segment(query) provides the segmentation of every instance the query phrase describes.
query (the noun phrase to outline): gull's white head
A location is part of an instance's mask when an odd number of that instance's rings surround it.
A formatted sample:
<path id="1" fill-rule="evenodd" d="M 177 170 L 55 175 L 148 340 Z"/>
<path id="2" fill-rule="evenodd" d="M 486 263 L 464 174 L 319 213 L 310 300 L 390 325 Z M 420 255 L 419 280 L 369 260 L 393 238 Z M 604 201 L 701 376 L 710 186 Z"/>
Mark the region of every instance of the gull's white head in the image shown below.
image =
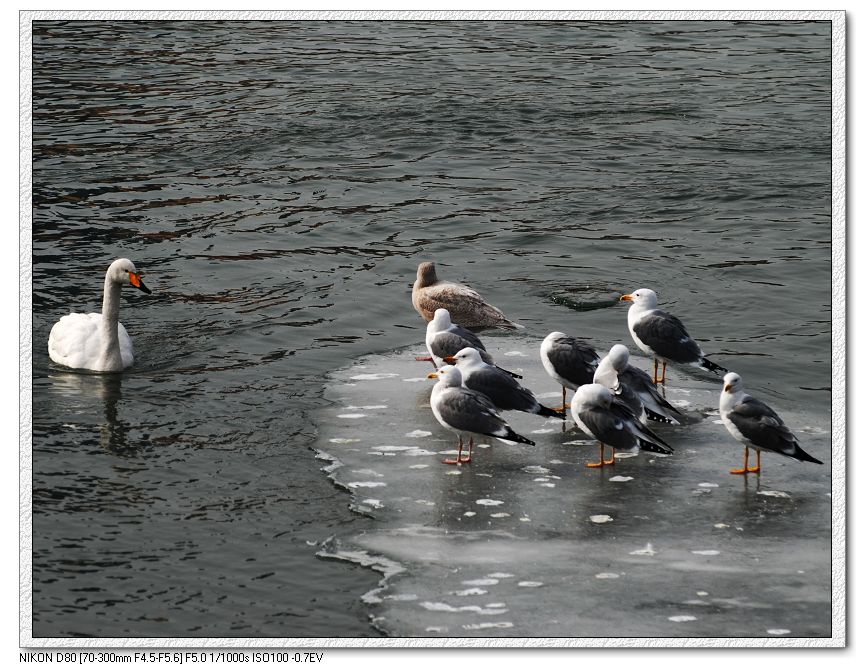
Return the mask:
<path id="1" fill-rule="evenodd" d="M 653 290 L 646 288 L 640 288 L 631 293 L 623 295 L 620 299 L 620 301 L 629 301 L 640 308 L 645 309 L 651 309 L 657 307 L 657 295 Z"/>
<path id="2" fill-rule="evenodd" d="M 145 286 L 141 279 L 141 275 L 131 260 L 125 258 L 121 258 L 114 261 L 109 267 L 106 273 L 106 278 L 114 283 L 123 284 L 128 283 L 145 293 L 150 294 L 151 290 Z"/>
<path id="3" fill-rule="evenodd" d="M 462 374 L 456 366 L 444 365 L 435 372 L 428 374 L 427 378 L 434 379 L 438 379 L 439 383 L 440 384 L 445 387 L 459 387 L 462 383 Z"/>
<path id="4" fill-rule="evenodd" d="M 438 308 L 434 313 L 433 319 L 430 322 L 430 326 L 437 330 L 443 330 L 449 328 L 452 323 L 450 314 L 448 310 L 443 308 Z"/>
<path id="5" fill-rule="evenodd" d="M 477 349 L 470 347 L 465 347 L 452 356 L 445 357 L 444 361 L 450 364 L 456 365 L 458 367 L 464 367 L 484 364 L 479 351 Z"/>
<path id="6" fill-rule="evenodd" d="M 612 402 L 613 397 L 609 390 L 605 387 L 597 383 L 581 385 L 577 390 L 575 395 L 573 404 L 581 406 L 599 406 L 604 408 L 608 408 Z"/>
<path id="7" fill-rule="evenodd" d="M 735 394 L 743 390 L 743 383 L 741 378 L 737 373 L 731 372 L 725 375 L 723 379 L 723 392 L 728 393 Z"/>
<path id="8" fill-rule="evenodd" d="M 627 347 L 622 344 L 617 344 L 612 346 L 607 356 L 610 361 L 610 363 L 617 373 L 622 373 L 628 365 L 630 356 Z"/>

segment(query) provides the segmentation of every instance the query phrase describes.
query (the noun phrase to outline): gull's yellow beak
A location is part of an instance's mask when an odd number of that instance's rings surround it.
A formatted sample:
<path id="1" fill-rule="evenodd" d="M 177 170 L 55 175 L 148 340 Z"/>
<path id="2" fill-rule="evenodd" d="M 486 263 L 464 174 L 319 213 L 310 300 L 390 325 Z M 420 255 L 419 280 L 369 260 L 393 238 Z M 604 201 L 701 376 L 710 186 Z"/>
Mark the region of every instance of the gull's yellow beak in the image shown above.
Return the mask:
<path id="1" fill-rule="evenodd" d="M 430 379 L 438 379 L 439 377 L 438 373 L 434 372 L 432 372 L 428 374 L 427 378 Z"/>
<path id="2" fill-rule="evenodd" d="M 728 384 L 724 386 L 724 391 L 727 392 L 731 392 L 732 388 L 732 386 Z"/>
<path id="3" fill-rule="evenodd" d="M 448 364 L 455 365 L 456 363 L 456 358 L 452 355 L 450 355 L 443 358 L 444 359 L 442 360 Z"/>
<path id="4" fill-rule="evenodd" d="M 628 301 L 632 303 L 633 299 L 631 294 L 626 294 L 621 296 L 619 301 Z"/>

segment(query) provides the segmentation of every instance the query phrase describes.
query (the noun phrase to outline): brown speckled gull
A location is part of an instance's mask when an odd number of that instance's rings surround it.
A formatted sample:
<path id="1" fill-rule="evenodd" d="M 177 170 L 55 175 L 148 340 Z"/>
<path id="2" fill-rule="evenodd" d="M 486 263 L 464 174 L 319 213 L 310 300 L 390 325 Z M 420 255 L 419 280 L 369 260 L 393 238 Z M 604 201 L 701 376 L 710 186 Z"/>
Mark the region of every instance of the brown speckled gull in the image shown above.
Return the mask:
<path id="1" fill-rule="evenodd" d="M 465 285 L 439 280 L 433 262 L 422 262 L 418 267 L 416 280 L 412 292 L 412 303 L 416 311 L 428 322 L 432 320 L 437 309 L 444 308 L 449 311 L 452 322 L 468 328 L 495 327 L 509 329 L 518 329 L 523 327 L 506 318 L 500 310 L 485 302 L 479 293 Z"/>

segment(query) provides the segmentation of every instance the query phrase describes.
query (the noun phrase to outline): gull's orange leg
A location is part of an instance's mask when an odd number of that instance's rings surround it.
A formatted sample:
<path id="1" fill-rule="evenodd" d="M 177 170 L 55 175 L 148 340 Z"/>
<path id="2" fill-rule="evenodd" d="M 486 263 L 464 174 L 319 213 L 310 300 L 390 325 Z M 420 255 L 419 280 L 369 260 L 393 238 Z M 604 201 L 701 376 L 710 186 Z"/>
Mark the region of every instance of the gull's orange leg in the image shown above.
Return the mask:
<path id="1" fill-rule="evenodd" d="M 603 461 L 604 466 L 605 465 L 614 465 L 615 463 L 615 450 L 611 445 L 611 458 L 608 460 Z"/>
<path id="2" fill-rule="evenodd" d="M 560 409 L 563 412 L 567 410 L 570 406 L 566 401 L 567 388 L 564 386 L 562 386 L 562 405 Z"/>
<path id="3" fill-rule="evenodd" d="M 748 465 L 748 457 L 749 455 L 747 446 L 745 447 L 744 456 L 744 463 L 742 469 L 734 469 L 729 472 L 732 474 L 745 474 L 749 472 Z"/>
<path id="4" fill-rule="evenodd" d="M 599 442 L 600 450 L 599 462 L 591 462 L 586 464 L 587 467 L 592 468 L 597 468 L 601 467 L 605 465 L 604 458 L 604 444 L 601 442 Z"/>
<path id="5" fill-rule="evenodd" d="M 467 457 L 463 458 L 459 456 L 459 464 L 467 464 L 471 462 L 472 455 L 473 449 L 473 436 L 470 436 L 469 447 L 469 452 Z"/>
<path id="6" fill-rule="evenodd" d="M 442 460 L 443 464 L 456 465 L 461 464 L 462 462 L 463 440 L 461 435 L 459 435 L 459 439 L 458 454 L 456 459 L 446 459 Z"/>
<path id="7" fill-rule="evenodd" d="M 662 367 L 662 374 L 660 382 L 662 384 L 666 383 L 665 382 L 665 378 L 667 363 L 668 362 L 664 361 Z"/>
<path id="8" fill-rule="evenodd" d="M 748 468 L 746 467 L 747 472 L 752 473 L 759 473 L 761 469 L 761 461 L 760 463 L 761 455 L 761 451 L 757 449 L 757 463 L 756 467 L 752 467 Z"/>
<path id="9" fill-rule="evenodd" d="M 658 366 L 658 362 L 657 358 L 653 358 L 653 382 L 656 386 L 659 382 L 659 380 L 657 374 Z"/>

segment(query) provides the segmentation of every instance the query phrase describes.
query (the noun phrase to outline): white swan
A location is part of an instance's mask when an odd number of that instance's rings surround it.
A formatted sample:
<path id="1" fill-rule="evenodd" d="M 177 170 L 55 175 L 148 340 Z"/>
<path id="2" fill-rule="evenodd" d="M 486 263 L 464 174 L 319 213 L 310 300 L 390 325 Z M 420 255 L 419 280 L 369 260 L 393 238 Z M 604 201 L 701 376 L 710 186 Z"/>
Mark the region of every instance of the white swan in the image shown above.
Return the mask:
<path id="1" fill-rule="evenodd" d="M 107 270 L 105 277 L 102 313 L 74 313 L 64 316 L 52 327 L 48 342 L 49 357 L 55 362 L 68 367 L 103 372 L 119 371 L 133 364 L 133 346 L 124 326 L 118 321 L 121 286 L 126 282 L 148 294 L 152 293 L 141 280 L 141 275 L 130 260 L 123 258 L 114 261 Z"/>

